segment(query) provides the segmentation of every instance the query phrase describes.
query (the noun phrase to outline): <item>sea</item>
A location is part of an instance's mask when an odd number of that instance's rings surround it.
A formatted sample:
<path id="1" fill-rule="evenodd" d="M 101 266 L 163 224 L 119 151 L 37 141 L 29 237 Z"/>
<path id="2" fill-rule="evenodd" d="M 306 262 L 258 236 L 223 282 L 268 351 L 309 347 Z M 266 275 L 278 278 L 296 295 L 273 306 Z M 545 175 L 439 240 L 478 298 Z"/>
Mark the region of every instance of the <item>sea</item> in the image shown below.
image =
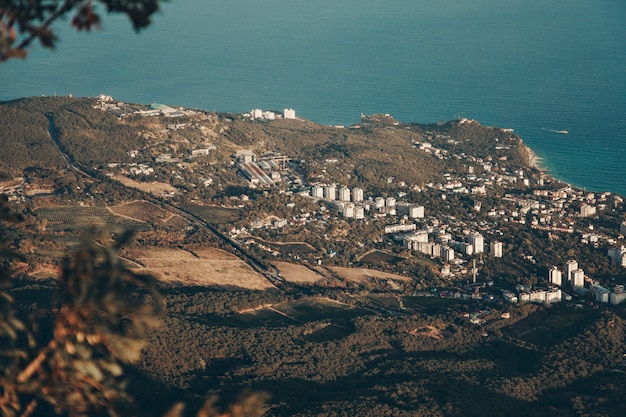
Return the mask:
<path id="1" fill-rule="evenodd" d="M 103 16 L 102 29 L 79 34 L 69 26 L 69 18 L 55 26 L 60 39 L 54 51 L 33 46 L 27 59 L 0 63 L 0 101 L 43 95 L 95 96 L 104 93 L 124 102 L 159 103 L 223 112 L 247 112 L 254 108 L 269 110 L 295 109 L 298 116 L 323 124 L 348 126 L 359 122 L 361 114 L 388 113 L 402 122 L 432 123 L 466 116 L 487 125 L 514 129 L 541 159 L 541 165 L 557 178 L 591 191 L 608 191 L 626 195 L 626 2 L 622 0 L 171 0 L 165 3 L 149 28 L 136 33 L 124 16 Z"/>

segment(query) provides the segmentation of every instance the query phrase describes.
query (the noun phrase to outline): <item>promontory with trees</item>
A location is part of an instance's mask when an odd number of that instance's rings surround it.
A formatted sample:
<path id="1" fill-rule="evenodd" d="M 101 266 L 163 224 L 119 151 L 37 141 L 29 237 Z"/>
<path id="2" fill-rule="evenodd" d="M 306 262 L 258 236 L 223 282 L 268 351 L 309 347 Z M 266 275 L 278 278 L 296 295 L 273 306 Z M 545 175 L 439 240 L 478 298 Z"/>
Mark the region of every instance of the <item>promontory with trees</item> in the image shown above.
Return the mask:
<path id="1" fill-rule="evenodd" d="M 0 168 L 2 267 L 1 365 L 0 407 L 5 415 L 92 414 L 183 415 L 179 402 L 196 415 L 339 416 L 454 416 L 490 415 L 617 416 L 626 408 L 625 355 L 626 214 L 623 197 L 610 192 L 589 192 L 560 182 L 535 165 L 535 156 L 511 129 L 484 126 L 467 118 L 433 124 L 403 123 L 386 114 L 364 115 L 354 126 L 324 126 L 296 117 L 292 110 L 219 113 L 173 106 L 123 103 L 104 95 L 95 98 L 39 97 L 0 103 Z"/>

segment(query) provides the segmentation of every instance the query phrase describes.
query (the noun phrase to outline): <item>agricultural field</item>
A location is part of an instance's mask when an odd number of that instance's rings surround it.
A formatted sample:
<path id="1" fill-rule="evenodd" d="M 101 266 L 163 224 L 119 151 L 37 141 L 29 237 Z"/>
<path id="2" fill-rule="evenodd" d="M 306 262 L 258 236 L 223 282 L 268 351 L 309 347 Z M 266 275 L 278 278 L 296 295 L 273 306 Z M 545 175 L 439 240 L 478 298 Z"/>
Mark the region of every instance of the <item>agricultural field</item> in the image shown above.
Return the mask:
<path id="1" fill-rule="evenodd" d="M 134 201 L 107 208 L 116 215 L 124 217 L 141 222 L 160 226 L 181 227 L 189 226 L 189 224 L 186 220 L 179 216 L 161 208 L 147 201 Z"/>
<path id="2" fill-rule="evenodd" d="M 376 270 L 364 268 L 334 267 L 327 268 L 337 275 L 348 281 L 366 285 L 371 284 L 375 285 L 380 284 L 384 279 L 390 286 L 402 284 L 400 283 L 411 281 L 408 277 L 396 274 L 388 273 Z"/>
<path id="3" fill-rule="evenodd" d="M 50 224 L 46 225 L 48 230 L 78 230 L 87 229 L 92 226 L 109 226 L 127 228 L 145 229 L 146 226 L 135 220 L 119 216 L 113 213 L 105 207 L 58 206 L 47 206 L 35 209 L 34 212 L 37 216 L 47 220 Z"/>
<path id="4" fill-rule="evenodd" d="M 285 262 L 278 262 L 274 262 L 275 267 L 279 270 L 281 275 L 286 281 L 299 284 L 313 284 L 325 279 L 325 277 L 310 269 L 302 265 Z"/>
<path id="5" fill-rule="evenodd" d="M 264 276 L 256 272 L 248 265 L 237 257 L 219 249 L 205 249 L 192 252 L 180 249 L 152 248 L 148 249 L 133 249 L 128 251 L 127 258 L 144 266 L 143 268 L 136 268 L 137 272 L 154 274 L 161 282 L 171 285 L 200 286 L 218 286 L 256 290 L 263 290 L 274 287 Z"/>
<path id="6" fill-rule="evenodd" d="M 242 213 L 241 209 L 216 206 L 207 206 L 191 204 L 181 204 L 181 208 L 199 217 L 208 223 L 215 224 L 224 224 L 233 222 L 239 220 L 241 217 Z"/>

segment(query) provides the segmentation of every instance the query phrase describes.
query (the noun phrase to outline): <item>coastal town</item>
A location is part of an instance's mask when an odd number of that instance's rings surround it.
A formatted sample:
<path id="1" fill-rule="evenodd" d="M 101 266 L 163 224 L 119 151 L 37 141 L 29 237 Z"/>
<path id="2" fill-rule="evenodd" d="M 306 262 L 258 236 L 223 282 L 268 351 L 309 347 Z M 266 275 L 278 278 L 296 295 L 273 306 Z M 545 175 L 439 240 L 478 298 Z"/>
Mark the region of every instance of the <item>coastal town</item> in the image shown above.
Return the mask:
<path id="1" fill-rule="evenodd" d="M 102 95 L 98 98 L 32 98 L 0 107 L 0 118 L 19 128 L 0 138 L 7 152 L 0 155 L 0 204 L 23 218 L 0 229 L 4 247 L 18 255 L 7 261 L 16 277 L 9 294 L 33 312 L 55 307 L 53 294 L 76 250 L 88 246 L 93 254 L 101 253 L 127 275 L 154 279 L 166 307 L 162 327 L 151 329 L 138 362 L 132 364 L 139 377 L 178 390 L 166 398 L 197 400 L 206 392 L 237 390 L 247 381 L 286 399 L 297 393 L 295 401 L 276 400 L 270 407 L 290 416 L 310 390 L 367 382 L 340 406 L 352 415 L 365 415 L 360 407 L 361 395 L 375 395 L 374 415 L 385 415 L 381 396 L 395 404 L 398 392 L 417 393 L 410 399 L 409 414 L 424 400 L 419 387 L 428 387 L 433 405 L 450 403 L 440 392 L 476 390 L 455 402 L 461 411 L 473 399 L 492 404 L 494 395 L 505 416 L 520 405 L 527 416 L 553 403 L 566 410 L 584 394 L 593 406 L 622 401 L 621 390 L 595 392 L 584 388 L 623 383 L 626 264 L 626 213 L 623 197 L 612 192 L 583 190 L 558 180 L 537 165 L 538 159 L 512 129 L 485 126 L 466 117 L 430 125 L 402 123 L 388 114 L 363 115 L 353 126 L 323 126 L 298 117 L 294 109 L 219 113 L 158 104 L 127 104 Z M 569 399 L 562 402 L 564 387 Z"/>
<path id="2" fill-rule="evenodd" d="M 462 139 L 434 130 L 427 130 L 409 144 L 413 149 L 455 168 L 441 173 L 439 181 L 419 184 L 391 176 L 380 179 L 387 188 L 375 193 L 368 185 L 333 179 L 350 177 L 343 169 L 346 162 L 341 158 L 302 159 L 271 149 L 239 148 L 217 164 L 215 158 L 223 158 L 218 138 L 226 129 L 214 131 L 214 119 L 200 117 L 201 112 L 162 105 L 140 106 L 118 102 L 101 94 L 94 107 L 117 117 L 163 118 L 167 127 L 151 135 L 164 138 L 185 137 L 185 131 L 201 132 L 194 146 L 187 140 L 173 152 L 160 152 L 164 147 L 153 146 L 127 151 L 128 162 L 109 161 L 93 167 L 95 171 L 126 186 L 146 190 L 153 196 L 176 206 L 182 203 L 230 206 L 244 211 L 254 205 L 252 195 L 274 196 L 290 216 L 266 210 L 251 217 L 247 215 L 230 226 L 221 225 L 222 233 L 240 248 L 250 251 L 271 265 L 274 259 L 308 265 L 366 265 L 413 278 L 405 259 L 416 259 L 436 276 L 434 283 L 422 279 L 421 284 L 412 287 L 418 294 L 509 303 L 537 302 L 550 303 L 566 301 L 620 304 L 626 297 L 623 282 L 599 273 L 595 276 L 587 270 L 584 261 L 573 257 L 563 262 L 536 259 L 536 254 L 518 250 L 522 243 L 509 230 L 531 232 L 550 243 L 565 237 L 609 260 L 610 264 L 623 269 L 626 265 L 626 221 L 621 220 L 613 227 L 607 227 L 606 217 L 622 219 L 623 198 L 609 192 L 588 192 L 554 180 L 536 165 L 537 157 L 525 146 L 525 164 L 511 164 L 509 153 L 516 149 L 519 141 L 511 129 L 497 129 L 492 155 L 481 157 L 453 149 Z M 521 281 L 507 280 L 484 267 L 485 263 L 496 264 L 507 254 L 515 253 L 519 262 L 532 265 L 543 274 L 524 277 Z M 302 251 L 286 251 L 267 243 L 278 235 L 306 235 L 317 228 L 328 246 Z M 228 116 L 262 126 L 281 120 L 299 121 L 293 109 L 285 109 L 282 113 L 255 109 L 248 113 Z M 389 115 L 362 116 L 361 123 L 350 127 L 334 126 L 335 131 L 357 131 L 373 124 L 390 131 L 404 128 Z M 12 200 L 23 201 L 37 192 L 22 178 L 5 185 L 1 191 Z M 216 201 L 208 191 L 237 184 L 238 193 Z M 371 230 L 368 240 L 345 236 L 354 225 Z M 330 227 L 347 230 L 341 239 L 328 237 Z M 473 120 L 460 119 L 454 122 L 460 128 L 479 124 Z M 89 205 L 94 196 L 87 191 L 81 204 Z M 451 207 L 452 201 L 463 201 L 462 207 Z M 331 240 L 343 241 L 338 248 Z M 150 184 L 163 185 L 151 189 Z"/>

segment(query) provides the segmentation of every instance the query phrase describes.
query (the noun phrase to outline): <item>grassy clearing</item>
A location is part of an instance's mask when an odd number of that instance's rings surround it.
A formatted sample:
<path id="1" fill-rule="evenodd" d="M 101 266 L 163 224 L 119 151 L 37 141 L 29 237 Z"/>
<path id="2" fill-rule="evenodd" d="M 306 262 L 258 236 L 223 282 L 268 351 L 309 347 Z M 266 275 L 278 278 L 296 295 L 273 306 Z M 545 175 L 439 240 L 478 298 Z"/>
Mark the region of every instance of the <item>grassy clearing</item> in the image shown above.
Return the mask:
<path id="1" fill-rule="evenodd" d="M 175 215 L 147 201 L 133 201 L 128 203 L 110 207 L 108 209 L 115 214 L 129 219 L 156 225 L 163 225 L 175 227 L 184 227 L 188 225 L 188 222 L 177 215 Z"/>
<path id="2" fill-rule="evenodd" d="M 216 206 L 205 206 L 190 204 L 182 204 L 181 208 L 199 217 L 208 223 L 217 224 L 227 224 L 239 220 L 241 217 L 242 213 L 241 209 Z"/>
<path id="3" fill-rule="evenodd" d="M 303 322 L 310 322 L 322 320 L 329 320 L 335 323 L 342 323 L 350 320 L 356 317 L 373 314 L 370 312 L 360 308 L 353 308 L 349 306 L 338 303 L 334 303 L 322 300 L 309 299 L 282 305 L 278 308 L 280 311 Z"/>

